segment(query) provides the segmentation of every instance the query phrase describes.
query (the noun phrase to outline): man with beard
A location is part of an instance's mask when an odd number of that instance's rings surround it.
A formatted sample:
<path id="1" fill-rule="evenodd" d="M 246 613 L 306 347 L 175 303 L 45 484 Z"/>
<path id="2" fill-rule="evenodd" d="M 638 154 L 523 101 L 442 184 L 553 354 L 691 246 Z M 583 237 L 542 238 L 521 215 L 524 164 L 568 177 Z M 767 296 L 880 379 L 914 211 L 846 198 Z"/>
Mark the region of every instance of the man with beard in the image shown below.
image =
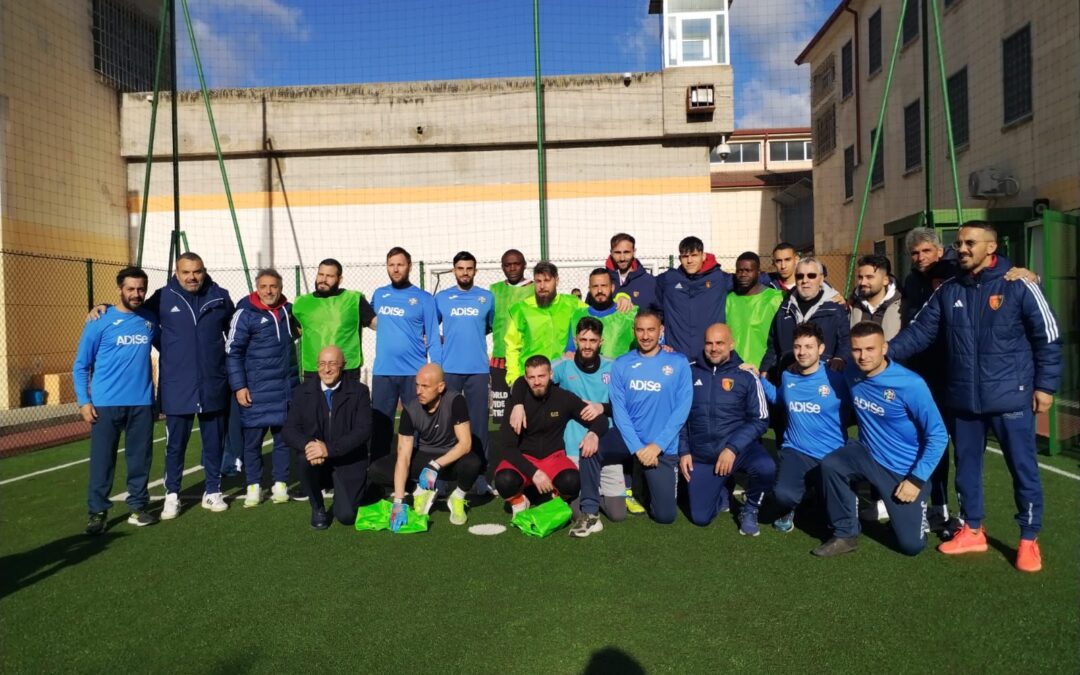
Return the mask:
<path id="1" fill-rule="evenodd" d="M 558 268 L 552 263 L 542 260 L 533 269 L 533 295 L 513 305 L 510 310 L 505 339 L 506 369 L 506 383 L 511 386 L 523 374 L 525 361 L 531 356 L 539 354 L 547 357 L 549 361 L 558 359 L 565 351 L 572 318 L 576 312 L 588 308 L 582 301 L 570 295 L 558 293 Z"/>
<path id="2" fill-rule="evenodd" d="M 885 255 L 863 255 L 857 262 L 856 272 L 857 286 L 851 301 L 850 321 L 852 326 L 862 321 L 872 321 L 882 326 L 886 340 L 892 339 L 901 329 L 901 296 L 891 275 L 891 263 Z"/>
<path id="3" fill-rule="evenodd" d="M 410 280 L 411 254 L 401 247 L 393 247 L 386 254 L 386 270 L 391 283 L 377 289 L 373 296 L 373 307 L 379 320 L 376 326 L 376 354 L 372 374 L 372 406 L 373 412 L 372 453 L 374 460 L 389 454 L 395 415 L 399 401 L 404 405 L 415 399 L 415 374 L 429 361 L 441 365 L 443 352 L 435 301 L 431 294 L 413 285 Z"/>
<path id="4" fill-rule="evenodd" d="M 604 336 L 600 349 L 600 355 L 609 359 L 615 359 L 632 349 L 634 345 L 633 325 L 638 306 L 633 306 L 631 311 L 620 312 L 612 297 L 613 293 L 612 280 L 606 269 L 597 267 L 591 273 L 589 279 L 589 293 L 587 297 L 587 308 L 577 310 L 571 320 L 571 327 L 566 346 L 566 359 L 572 359 L 575 348 L 576 331 L 580 319 L 586 316 L 596 318 L 604 327 Z"/>
<path id="5" fill-rule="evenodd" d="M 656 278 L 647 271 L 636 258 L 636 239 L 628 233 L 618 233 L 611 238 L 609 259 L 605 262 L 605 267 L 610 273 L 612 284 L 612 294 L 625 293 L 636 307 L 656 308 Z"/>
<path id="6" fill-rule="evenodd" d="M 269 430 L 273 441 L 271 498 L 274 504 L 289 502 L 288 484 L 291 452 L 282 435 L 292 391 L 298 382 L 291 317 L 291 305 L 282 293 L 282 277 L 275 269 L 259 270 L 256 279 L 256 290 L 239 302 L 232 320 L 226 346 L 229 381 L 238 405 L 243 438 L 243 455 L 247 486 L 244 508 L 257 507 L 263 499 L 262 480 L 262 448 L 264 435 Z"/>
<path id="7" fill-rule="evenodd" d="M 726 321 L 733 335 L 735 349 L 743 361 L 756 367 L 760 366 L 767 347 L 769 330 L 774 316 L 783 301 L 783 292 L 762 284 L 760 278 L 760 257 L 748 250 L 737 257 L 733 291 L 726 296 Z"/>
<path id="8" fill-rule="evenodd" d="M 316 289 L 313 293 L 301 296 L 293 303 L 293 315 L 300 327 L 300 359 L 304 380 L 318 380 L 318 354 L 325 346 L 334 345 L 341 348 L 350 367 L 342 377 L 357 379 L 363 362 L 361 335 L 362 327 L 376 329 L 376 317 L 373 309 L 361 292 L 340 288 L 343 276 L 341 263 L 331 257 L 319 263 L 316 278 Z"/>
<path id="9" fill-rule="evenodd" d="M 435 302 L 439 320 L 442 326 L 443 356 L 442 368 L 445 373 L 445 388 L 462 393 L 467 406 L 471 432 L 473 438 L 472 449 L 483 466 L 487 466 L 489 445 L 488 438 L 489 363 L 487 356 L 486 335 L 491 332 L 495 305 L 493 294 L 488 290 L 475 287 L 476 259 L 471 253 L 462 250 L 453 257 L 453 271 L 457 284 L 436 294 Z M 477 490 L 486 491 L 486 481 Z"/>
<path id="10" fill-rule="evenodd" d="M 533 292 L 531 281 L 524 278 L 525 266 L 525 259 L 522 253 L 514 248 L 505 252 L 501 259 L 501 266 L 505 279 L 492 284 L 489 288 L 494 300 L 494 311 L 492 317 L 492 354 L 489 364 L 491 395 L 491 418 L 498 423 L 502 420 L 505 412 L 505 402 L 509 394 L 506 370 L 505 338 L 509 319 L 509 310 L 514 304 L 529 297 Z"/>
<path id="11" fill-rule="evenodd" d="M 153 404 L 153 386 L 151 368 L 151 347 L 157 336 L 157 318 L 143 308 L 148 279 L 144 271 L 136 266 L 121 269 L 116 278 L 121 304 L 107 309 L 99 321 L 89 322 L 84 326 L 73 368 L 73 381 L 81 418 L 91 424 L 90 465 L 87 498 L 89 517 L 85 530 L 87 535 L 97 535 L 105 531 L 121 431 L 125 434 L 126 447 L 128 523 L 139 527 L 154 524 L 158 519 L 146 510 L 149 503 L 148 480 L 152 456 Z"/>

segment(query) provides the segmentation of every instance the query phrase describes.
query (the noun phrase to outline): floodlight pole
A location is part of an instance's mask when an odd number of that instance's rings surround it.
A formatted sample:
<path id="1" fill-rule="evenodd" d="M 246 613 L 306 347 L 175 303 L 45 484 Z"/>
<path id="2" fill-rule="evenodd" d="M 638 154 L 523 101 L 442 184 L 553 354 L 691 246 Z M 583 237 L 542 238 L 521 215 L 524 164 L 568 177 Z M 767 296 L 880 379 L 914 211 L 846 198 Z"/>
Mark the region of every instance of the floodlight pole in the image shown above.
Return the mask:
<path id="1" fill-rule="evenodd" d="M 539 5 L 539 0 L 533 0 L 534 66 L 535 71 L 534 82 L 536 105 L 538 172 L 538 191 L 540 238 L 540 255 L 543 260 L 548 260 L 548 238 L 546 200 L 546 168 L 544 142 L 544 119 L 542 85 L 541 79 Z"/>

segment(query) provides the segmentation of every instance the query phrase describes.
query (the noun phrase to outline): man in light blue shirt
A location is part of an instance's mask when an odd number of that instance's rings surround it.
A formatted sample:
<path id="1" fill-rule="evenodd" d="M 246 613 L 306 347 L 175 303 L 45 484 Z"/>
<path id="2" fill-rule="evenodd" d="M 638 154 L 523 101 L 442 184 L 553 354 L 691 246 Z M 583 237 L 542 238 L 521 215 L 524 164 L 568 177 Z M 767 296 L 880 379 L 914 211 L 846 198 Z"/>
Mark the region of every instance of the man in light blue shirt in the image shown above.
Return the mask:
<path id="1" fill-rule="evenodd" d="M 152 456 L 153 406 L 153 385 L 151 371 L 151 348 L 157 337 L 157 318 L 142 308 L 145 299 L 148 281 L 146 273 L 138 267 L 127 267 L 117 274 L 120 303 L 107 309 L 99 320 L 85 323 L 73 368 L 73 379 L 80 416 L 91 425 L 90 472 L 88 491 L 89 518 L 85 531 L 87 535 L 97 535 L 105 531 L 121 431 L 126 435 L 127 503 L 131 512 L 127 523 L 140 527 L 157 523 L 157 518 L 146 510 L 149 502 L 148 479 Z"/>

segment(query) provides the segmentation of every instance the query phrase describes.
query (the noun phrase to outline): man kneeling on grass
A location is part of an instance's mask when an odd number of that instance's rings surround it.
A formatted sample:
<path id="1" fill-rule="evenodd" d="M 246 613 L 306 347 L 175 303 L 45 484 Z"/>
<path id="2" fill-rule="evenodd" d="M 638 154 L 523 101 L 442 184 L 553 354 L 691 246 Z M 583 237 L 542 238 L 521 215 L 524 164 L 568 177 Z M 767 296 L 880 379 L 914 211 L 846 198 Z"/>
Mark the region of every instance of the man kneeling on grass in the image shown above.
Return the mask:
<path id="1" fill-rule="evenodd" d="M 821 464 L 822 481 L 825 487 L 827 510 L 835 535 L 812 552 L 815 556 L 828 557 L 856 550 L 859 531 L 856 495 L 852 488 L 853 481 L 867 480 L 881 495 L 887 495 L 885 503 L 900 551 L 908 555 L 917 555 L 926 546 L 926 513 L 929 488 L 928 481 L 948 442 L 945 426 L 926 384 L 918 375 L 886 358 L 888 348 L 880 325 L 865 320 L 851 328 L 851 352 L 855 367 L 849 366 L 845 374 L 855 410 L 860 436 L 824 458 Z"/>
<path id="2" fill-rule="evenodd" d="M 471 452 L 472 438 L 469 413 L 465 397 L 461 392 L 446 389 L 443 370 L 436 364 L 427 364 L 418 371 L 415 380 L 416 398 L 405 405 L 399 419 L 397 451 L 374 462 L 371 469 L 372 479 L 377 484 L 393 487 L 393 507 L 390 518 L 391 530 L 395 532 L 408 521 L 408 506 L 404 503 L 407 481 L 413 481 L 416 485 L 413 494 L 413 508 L 418 513 L 428 515 L 436 495 L 436 483 L 438 479 L 457 481 L 456 488 L 447 499 L 451 524 L 462 525 L 467 522 L 465 495 L 472 488 L 482 468 L 479 455 Z"/>
<path id="3" fill-rule="evenodd" d="M 545 355 L 533 355 L 524 362 L 526 389 L 514 386 L 507 404 L 508 410 L 521 403 L 524 407 L 525 419 L 521 432 L 516 432 L 508 419 L 502 424 L 499 441 L 502 445 L 503 461 L 495 468 L 494 483 L 498 494 L 509 503 L 515 515 L 531 505 L 522 490 L 533 485 L 540 494 L 555 493 L 569 503 L 577 498 L 581 484 L 578 468 L 567 456 L 563 442 L 565 428 L 570 421 L 575 421 L 589 429 L 581 442 L 582 456 L 595 452 L 600 439 L 608 430 L 608 419 L 603 413 L 587 420 L 584 415 L 591 408 L 579 397 L 553 384 L 551 362 Z"/>

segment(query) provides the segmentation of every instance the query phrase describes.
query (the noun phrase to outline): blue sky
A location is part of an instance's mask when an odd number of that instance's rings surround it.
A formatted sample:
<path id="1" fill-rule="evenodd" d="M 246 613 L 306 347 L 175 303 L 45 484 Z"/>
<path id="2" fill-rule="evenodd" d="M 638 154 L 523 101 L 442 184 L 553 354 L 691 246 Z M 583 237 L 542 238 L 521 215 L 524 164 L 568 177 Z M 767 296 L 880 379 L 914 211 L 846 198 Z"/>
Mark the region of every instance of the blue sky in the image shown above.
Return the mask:
<path id="1" fill-rule="evenodd" d="M 280 86 L 468 78 L 532 76 L 533 67 L 532 0 L 189 0 L 195 32 L 210 87 Z M 741 127 L 809 125 L 809 73 L 805 67 L 796 67 L 792 61 L 835 6 L 835 0 L 738 0 L 731 9 L 732 62 L 736 80 L 736 126 Z M 540 0 L 542 65 L 544 75 L 660 70 L 660 17 L 647 14 L 648 0 Z M 198 86 L 184 29 L 180 41 L 181 87 Z"/>

